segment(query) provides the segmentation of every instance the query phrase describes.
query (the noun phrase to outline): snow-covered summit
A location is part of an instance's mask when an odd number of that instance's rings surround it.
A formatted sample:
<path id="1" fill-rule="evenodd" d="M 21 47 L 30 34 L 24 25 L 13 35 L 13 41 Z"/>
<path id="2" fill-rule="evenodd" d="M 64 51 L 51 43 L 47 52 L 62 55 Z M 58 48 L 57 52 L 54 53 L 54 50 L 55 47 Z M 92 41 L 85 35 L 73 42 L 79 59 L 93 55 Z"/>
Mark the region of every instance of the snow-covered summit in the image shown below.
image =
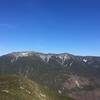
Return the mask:
<path id="1" fill-rule="evenodd" d="M 26 51 L 28 52 L 14 52 L 9 54 L 12 55 L 16 58 L 16 60 L 20 57 L 26 57 L 35 55 L 39 57 L 45 62 L 49 62 L 51 58 L 52 60 L 52 57 L 54 57 L 58 59 L 58 58 L 63 62 L 71 58 L 71 55 L 67 53 L 54 54 L 46 53 L 34 52 L 30 51 L 32 52 Z"/>
<path id="2" fill-rule="evenodd" d="M 17 57 L 26 57 L 32 55 L 32 52 L 14 52 L 10 54 L 14 56 Z"/>

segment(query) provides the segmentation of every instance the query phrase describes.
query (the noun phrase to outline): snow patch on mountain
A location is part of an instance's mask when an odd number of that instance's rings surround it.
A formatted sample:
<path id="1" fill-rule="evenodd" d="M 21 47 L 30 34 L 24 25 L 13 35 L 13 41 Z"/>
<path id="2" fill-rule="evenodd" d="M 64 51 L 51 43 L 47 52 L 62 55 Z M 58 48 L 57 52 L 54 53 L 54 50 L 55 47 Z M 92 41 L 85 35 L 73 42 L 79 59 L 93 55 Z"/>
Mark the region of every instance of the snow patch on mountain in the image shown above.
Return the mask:
<path id="1" fill-rule="evenodd" d="M 58 55 L 58 56 L 61 60 L 65 61 L 71 58 L 67 55 Z"/>
<path id="2" fill-rule="evenodd" d="M 22 52 L 18 53 L 14 53 L 13 55 L 17 57 L 26 57 L 30 55 L 30 53 L 26 52 Z"/>
<path id="3" fill-rule="evenodd" d="M 84 60 L 82 61 L 86 63 L 88 60 L 86 59 L 82 59 Z"/>
<path id="4" fill-rule="evenodd" d="M 51 55 L 39 54 L 40 57 L 43 61 L 48 62 L 49 62 L 49 61 L 51 57 Z"/>
<path id="5" fill-rule="evenodd" d="M 16 53 L 13 55 L 17 58 L 14 59 L 16 60 L 20 57 L 25 57 L 29 56 L 29 53 L 25 52 L 21 52 L 23 53 Z"/>
<path id="6" fill-rule="evenodd" d="M 66 54 L 61 54 L 57 56 L 60 60 L 61 58 L 62 63 L 63 65 L 65 61 L 70 59 L 70 56 Z"/>

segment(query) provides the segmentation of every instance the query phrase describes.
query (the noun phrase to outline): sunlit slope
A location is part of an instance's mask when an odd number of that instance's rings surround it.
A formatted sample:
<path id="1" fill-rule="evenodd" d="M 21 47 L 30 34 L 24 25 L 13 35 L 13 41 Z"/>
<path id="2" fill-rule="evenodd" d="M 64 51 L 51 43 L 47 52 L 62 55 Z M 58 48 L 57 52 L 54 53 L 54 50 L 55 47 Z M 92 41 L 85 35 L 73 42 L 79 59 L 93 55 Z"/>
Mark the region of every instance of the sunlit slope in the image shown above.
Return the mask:
<path id="1" fill-rule="evenodd" d="M 0 76 L 0 100 L 74 100 L 68 97 L 63 96 L 51 90 L 50 90 L 46 87 L 39 85 L 36 83 L 32 81 L 25 78 L 24 78 L 17 76 Z"/>

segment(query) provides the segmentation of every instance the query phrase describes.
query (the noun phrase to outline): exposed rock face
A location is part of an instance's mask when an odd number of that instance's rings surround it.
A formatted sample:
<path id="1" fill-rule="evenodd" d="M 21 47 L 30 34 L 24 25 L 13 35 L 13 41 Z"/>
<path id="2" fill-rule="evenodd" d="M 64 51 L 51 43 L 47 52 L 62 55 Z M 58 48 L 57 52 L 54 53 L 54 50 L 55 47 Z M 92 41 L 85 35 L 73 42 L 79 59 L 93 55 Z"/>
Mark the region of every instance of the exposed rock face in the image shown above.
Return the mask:
<path id="1" fill-rule="evenodd" d="M 94 96 L 96 98 L 93 100 L 99 100 L 100 92 L 100 79 L 99 81 L 100 73 L 100 57 L 84 56 L 77 56 L 70 54 L 66 53 L 58 54 L 47 54 L 35 52 L 16 52 L 14 53 L 8 54 L 0 57 L 0 74 L 15 74 L 24 76 L 29 78 L 41 84 L 43 84 L 58 91 L 58 93 L 62 94 L 61 93 L 66 95 L 68 93 L 73 97 L 77 98 L 77 100 L 90 100 L 89 96 L 90 97 Z"/>

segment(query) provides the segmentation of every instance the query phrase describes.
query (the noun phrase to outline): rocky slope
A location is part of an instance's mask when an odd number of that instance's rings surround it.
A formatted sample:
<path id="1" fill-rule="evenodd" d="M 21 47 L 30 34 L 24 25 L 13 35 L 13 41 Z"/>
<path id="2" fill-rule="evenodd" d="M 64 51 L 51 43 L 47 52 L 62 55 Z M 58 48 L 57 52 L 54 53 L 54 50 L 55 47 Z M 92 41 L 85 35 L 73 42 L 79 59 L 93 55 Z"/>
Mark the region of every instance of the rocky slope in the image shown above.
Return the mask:
<path id="1" fill-rule="evenodd" d="M 49 89 L 48 88 L 38 84 L 26 78 L 25 78 L 18 76 L 8 76 L 4 75 L 6 76 L 0 76 L 0 100 L 74 100 L 66 96 L 62 96 L 62 95 L 55 92 Z"/>
<path id="2" fill-rule="evenodd" d="M 38 83 L 49 87 L 50 88 L 54 89 L 56 91 L 60 94 L 66 95 L 68 94 L 73 97 L 77 99 L 75 100 L 90 100 L 91 97 L 91 100 L 99 100 L 100 92 L 100 79 L 99 81 L 100 73 L 100 57 L 86 56 L 77 56 L 70 54 L 66 53 L 56 54 L 47 54 L 35 52 L 14 52 L 0 57 L 0 74 L 3 75 L 7 74 L 14 75 L 12 74 L 23 76 L 28 78 Z"/>

